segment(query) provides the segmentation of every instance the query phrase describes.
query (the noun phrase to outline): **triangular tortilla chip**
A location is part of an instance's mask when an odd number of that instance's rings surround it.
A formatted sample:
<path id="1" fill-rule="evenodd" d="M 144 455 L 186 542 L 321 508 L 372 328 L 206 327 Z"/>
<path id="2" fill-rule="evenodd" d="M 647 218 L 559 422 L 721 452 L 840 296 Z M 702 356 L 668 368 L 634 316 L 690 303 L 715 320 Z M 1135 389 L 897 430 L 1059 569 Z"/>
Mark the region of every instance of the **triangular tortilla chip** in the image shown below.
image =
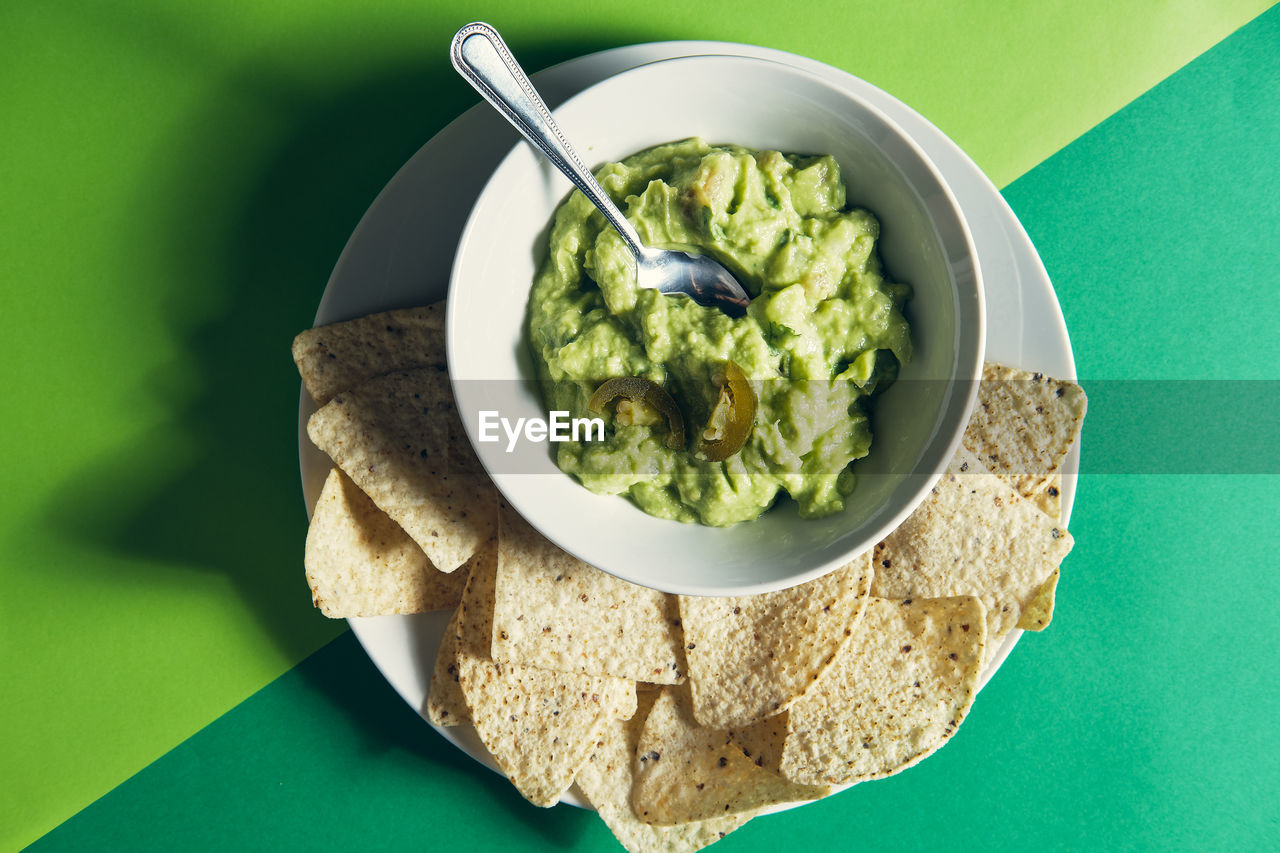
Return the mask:
<path id="1" fill-rule="evenodd" d="M 780 712 L 803 693 L 823 671 L 855 629 L 866 603 L 872 575 L 869 552 L 834 572 L 795 587 L 757 595 L 730 597 L 680 597 L 680 605 L 695 718 L 706 727 L 723 729 L 745 726 Z"/>
<path id="2" fill-rule="evenodd" d="M 963 444 L 992 473 L 1008 478 L 1015 489 L 1055 519 L 1060 517 L 1061 465 L 1078 436 L 1087 406 L 1086 395 L 1077 383 L 1047 377 L 1041 373 L 989 363 L 984 366 L 978 401 L 963 438 Z"/>
<path id="3" fill-rule="evenodd" d="M 932 598 L 963 595 L 978 596 L 986 609 L 988 659 L 1016 625 L 1022 613 L 1074 543 L 1069 533 L 998 477 L 986 471 L 968 451 L 962 448 L 948 469 L 919 508 L 875 549 L 875 577 L 871 593 L 882 598 Z"/>
<path id="4" fill-rule="evenodd" d="M 751 814 L 739 814 L 670 826 L 656 826 L 645 823 L 636 816 L 631 803 L 636 753 L 642 729 L 661 688 L 639 684 L 637 711 L 630 720 L 613 719 L 608 723 L 591 759 L 579 771 L 576 782 L 586 798 L 628 853 L 673 853 L 677 851 L 696 851 L 720 839 L 749 820 Z"/>
<path id="5" fill-rule="evenodd" d="M 504 502 L 500 509 L 500 541 L 492 659 L 550 669 L 607 675 L 654 683 L 675 683 L 684 679 L 684 665 L 677 597 L 623 581 L 582 562 L 549 542 Z"/>
<path id="6" fill-rule="evenodd" d="M 642 821 L 659 825 L 672 825 L 739 814 L 752 814 L 772 805 L 816 799 L 830 793 L 830 787 L 795 784 L 759 766 L 734 744 L 727 730 L 701 727 L 693 717 L 687 684 L 665 688 L 648 715 L 637 746 L 636 775 L 632 798 L 633 808 Z"/>
<path id="7" fill-rule="evenodd" d="M 346 477 L 336 468 L 329 473 L 308 528 L 304 562 L 315 605 L 331 618 L 361 617 L 425 612 L 456 607 L 466 580 L 466 572 L 443 573 L 436 569 L 421 548 Z"/>
<path id="8" fill-rule="evenodd" d="M 497 664 L 489 658 L 492 636 L 492 614 L 497 558 L 474 566 L 464 594 L 459 621 L 458 662 L 459 683 L 472 721 L 487 750 L 520 793 L 536 805 L 547 807 L 555 804 L 572 783 L 579 770 L 590 757 L 611 718 L 629 718 L 636 709 L 635 684 L 629 680 L 550 671 L 512 664 Z"/>
<path id="9" fill-rule="evenodd" d="M 985 645 L 984 608 L 977 598 L 966 596 L 940 599 L 870 600 L 860 629 L 812 689 L 782 715 L 734 736 L 746 751 L 787 778 L 800 783 L 842 785 L 891 775 L 916 763 L 940 747 L 954 734 L 972 703 L 980 675 Z"/>
<path id="10" fill-rule="evenodd" d="M 444 371 L 446 362 L 444 326 L 445 302 L 441 301 L 428 306 L 388 311 L 307 330 L 297 335 L 292 346 L 293 358 L 307 390 L 318 405 L 324 405 L 337 394 L 352 388 L 375 376 L 390 372 L 430 367 Z"/>
<path id="11" fill-rule="evenodd" d="M 496 494 L 463 434 L 445 373 L 432 369 L 385 374 L 340 394 L 310 417 L 307 433 L 381 510 L 404 529 L 440 571 L 451 572 L 463 564 L 495 530 Z"/>

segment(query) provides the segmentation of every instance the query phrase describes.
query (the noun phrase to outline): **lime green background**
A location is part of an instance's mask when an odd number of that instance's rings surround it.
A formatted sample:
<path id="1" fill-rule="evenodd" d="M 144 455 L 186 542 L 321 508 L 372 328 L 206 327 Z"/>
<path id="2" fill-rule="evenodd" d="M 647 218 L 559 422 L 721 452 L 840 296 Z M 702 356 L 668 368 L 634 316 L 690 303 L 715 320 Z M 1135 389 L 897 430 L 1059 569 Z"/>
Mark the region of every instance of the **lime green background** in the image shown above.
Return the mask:
<path id="1" fill-rule="evenodd" d="M 754 42 L 810 55 L 863 76 L 899 96 L 951 134 L 1002 187 L 1063 148 L 1006 190 L 1052 273 L 1086 378 L 1277 378 L 1276 139 L 1280 139 L 1276 10 L 1077 141 L 1067 144 L 1261 11 L 1266 3 L 1031 4 L 806 2 L 802 15 L 784 4 L 652 2 L 638 12 L 597 3 L 204 3 L 150 3 L 9 3 L 0 8 L 0 362 L 5 365 L 0 543 L 0 848 L 32 841 L 162 755 L 163 759 L 46 839 L 49 847 L 220 846 L 342 846 L 364 836 L 407 847 L 461 833 L 445 815 L 483 808 L 484 839 L 514 836 L 531 849 L 603 841 L 594 819 L 565 808 L 536 812 L 414 720 L 344 636 L 311 609 L 299 562 L 305 525 L 296 468 L 296 384 L 287 343 L 311 318 L 329 270 L 364 208 L 397 167 L 431 134 L 476 99 L 446 66 L 444 46 L 457 25 L 482 17 L 498 25 L 531 68 L 607 46 L 679 37 Z M 1277 765 L 1280 746 L 1258 716 L 1275 705 L 1274 570 L 1275 477 L 1095 477 L 1082 480 L 1059 614 L 1049 634 L 1026 641 L 988 689 L 959 739 L 918 771 L 751 826 L 724 842 L 726 851 L 802 838 L 826 846 L 931 847 L 958 826 L 981 848 L 1116 842 L 1259 846 L 1276 841 Z M 323 645 L 324 650 L 225 717 L 221 715 Z"/>

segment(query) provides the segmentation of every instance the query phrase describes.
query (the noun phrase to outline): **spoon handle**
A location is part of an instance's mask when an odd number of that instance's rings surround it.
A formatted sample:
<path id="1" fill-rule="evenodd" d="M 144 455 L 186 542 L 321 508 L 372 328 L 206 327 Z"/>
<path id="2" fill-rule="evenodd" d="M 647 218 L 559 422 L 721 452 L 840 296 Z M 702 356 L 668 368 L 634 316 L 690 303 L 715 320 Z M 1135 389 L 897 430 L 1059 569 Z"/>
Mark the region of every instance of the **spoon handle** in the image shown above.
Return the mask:
<path id="1" fill-rule="evenodd" d="M 450 51 L 452 62 L 457 71 L 531 143 L 537 148 L 594 204 L 621 235 L 636 258 L 642 255 L 643 246 L 636 231 L 612 201 L 566 139 L 543 101 L 495 29 L 486 23 L 477 22 L 466 25 L 455 34 Z"/>

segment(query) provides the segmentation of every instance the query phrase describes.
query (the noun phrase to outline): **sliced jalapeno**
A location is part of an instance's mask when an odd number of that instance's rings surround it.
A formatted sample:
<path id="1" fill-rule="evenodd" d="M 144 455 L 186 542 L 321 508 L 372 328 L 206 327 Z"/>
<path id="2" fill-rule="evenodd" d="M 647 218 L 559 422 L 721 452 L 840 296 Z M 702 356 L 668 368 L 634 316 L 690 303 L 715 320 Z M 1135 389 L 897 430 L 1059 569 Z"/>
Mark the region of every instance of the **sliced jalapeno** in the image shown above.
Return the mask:
<path id="1" fill-rule="evenodd" d="M 670 449 L 683 449 L 685 445 L 685 425 L 683 416 L 675 401 L 668 392 L 655 382 L 641 377 L 620 377 L 609 379 L 597 388 L 588 401 L 588 409 L 594 413 L 601 413 L 610 402 L 620 398 L 644 405 L 656 411 L 666 418 L 669 429 L 666 444 Z"/>
<path id="2" fill-rule="evenodd" d="M 754 425 L 757 406 L 757 398 L 749 381 L 741 369 L 733 362 L 727 362 L 724 373 L 724 382 L 721 386 L 719 398 L 713 409 L 707 425 L 699 439 L 698 453 L 710 461 L 722 461 L 739 452 L 751 435 Z"/>

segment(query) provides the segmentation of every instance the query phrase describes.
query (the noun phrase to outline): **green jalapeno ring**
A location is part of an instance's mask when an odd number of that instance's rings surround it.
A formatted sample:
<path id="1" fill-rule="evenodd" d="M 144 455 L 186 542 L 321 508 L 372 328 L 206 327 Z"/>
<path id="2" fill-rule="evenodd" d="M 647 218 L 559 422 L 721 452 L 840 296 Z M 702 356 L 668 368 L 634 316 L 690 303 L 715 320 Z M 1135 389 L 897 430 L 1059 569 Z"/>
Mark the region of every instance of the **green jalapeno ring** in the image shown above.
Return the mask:
<path id="1" fill-rule="evenodd" d="M 710 461 L 724 461 L 740 451 L 752 434 L 758 403 L 755 392 L 744 372 L 734 362 L 728 361 L 725 367 L 725 381 L 721 389 L 722 400 L 727 394 L 729 407 L 724 422 L 722 434 L 712 440 L 700 435 L 698 449 L 699 455 Z"/>
<path id="2" fill-rule="evenodd" d="M 657 383 L 642 377 L 619 377 L 609 379 L 597 388 L 588 401 L 588 409 L 594 413 L 602 413 L 607 405 L 616 399 L 621 398 L 645 405 L 657 411 L 666 418 L 669 429 L 666 444 L 669 448 L 679 450 L 685 447 L 685 424 L 683 415 L 672 396 Z"/>

